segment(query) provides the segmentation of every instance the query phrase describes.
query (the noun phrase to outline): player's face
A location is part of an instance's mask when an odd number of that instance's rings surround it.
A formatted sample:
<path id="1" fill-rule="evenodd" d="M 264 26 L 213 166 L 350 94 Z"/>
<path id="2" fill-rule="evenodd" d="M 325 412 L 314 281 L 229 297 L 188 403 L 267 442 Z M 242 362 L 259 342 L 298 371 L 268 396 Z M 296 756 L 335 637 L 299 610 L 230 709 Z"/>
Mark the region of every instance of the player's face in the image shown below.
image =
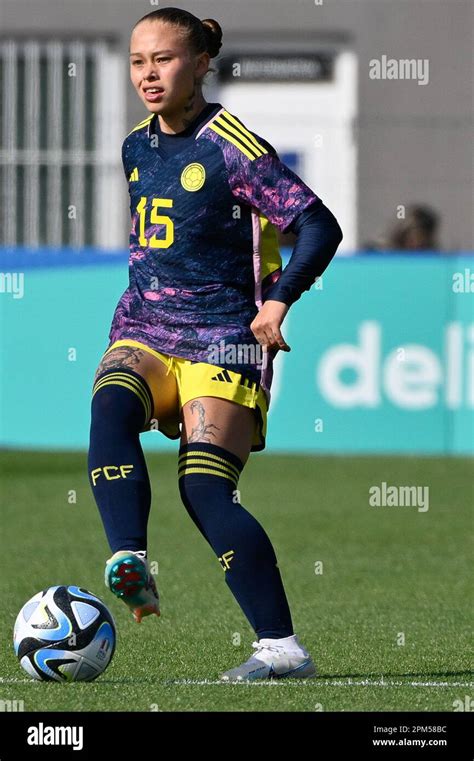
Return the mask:
<path id="1" fill-rule="evenodd" d="M 195 80 L 202 77 L 207 71 L 210 59 L 207 52 L 194 57 L 186 45 L 186 39 L 177 28 L 163 23 L 146 21 L 141 23 L 133 30 L 130 43 L 130 66 L 131 80 L 140 98 L 150 112 L 165 116 L 178 114 L 190 104 L 195 92 Z"/>

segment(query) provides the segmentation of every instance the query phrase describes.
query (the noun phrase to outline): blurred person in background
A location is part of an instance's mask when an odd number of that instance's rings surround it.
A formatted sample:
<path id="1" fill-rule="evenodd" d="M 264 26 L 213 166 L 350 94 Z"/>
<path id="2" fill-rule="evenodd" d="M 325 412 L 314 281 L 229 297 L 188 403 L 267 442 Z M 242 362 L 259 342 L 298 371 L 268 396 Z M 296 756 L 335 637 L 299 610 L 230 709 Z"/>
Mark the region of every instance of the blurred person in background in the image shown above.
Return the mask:
<path id="1" fill-rule="evenodd" d="M 386 235 L 377 240 L 367 242 L 363 248 L 368 251 L 440 251 L 438 236 L 439 222 L 439 214 L 427 205 L 414 204 L 407 207 L 405 218 L 397 221 Z"/>

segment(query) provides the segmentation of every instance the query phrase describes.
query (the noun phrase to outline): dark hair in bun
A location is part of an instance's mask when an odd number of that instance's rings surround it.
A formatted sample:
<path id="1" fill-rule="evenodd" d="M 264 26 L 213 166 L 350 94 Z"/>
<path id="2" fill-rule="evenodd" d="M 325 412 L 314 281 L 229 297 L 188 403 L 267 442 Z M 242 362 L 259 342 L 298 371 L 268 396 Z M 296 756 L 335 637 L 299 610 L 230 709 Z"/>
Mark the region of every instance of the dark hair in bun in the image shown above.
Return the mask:
<path id="1" fill-rule="evenodd" d="M 218 22 L 213 19 L 204 19 L 201 23 L 203 25 L 207 40 L 207 51 L 212 59 L 217 56 L 222 45 L 222 37 L 223 35 L 222 30 Z"/>
<path id="2" fill-rule="evenodd" d="M 222 30 L 218 22 L 213 19 L 204 19 L 202 21 L 192 14 L 185 10 L 172 7 L 166 7 L 151 12 L 144 16 L 136 23 L 134 28 L 143 21 L 160 21 L 178 27 L 183 30 L 187 37 L 188 43 L 194 54 L 197 55 L 207 51 L 212 59 L 217 56 L 222 45 Z"/>

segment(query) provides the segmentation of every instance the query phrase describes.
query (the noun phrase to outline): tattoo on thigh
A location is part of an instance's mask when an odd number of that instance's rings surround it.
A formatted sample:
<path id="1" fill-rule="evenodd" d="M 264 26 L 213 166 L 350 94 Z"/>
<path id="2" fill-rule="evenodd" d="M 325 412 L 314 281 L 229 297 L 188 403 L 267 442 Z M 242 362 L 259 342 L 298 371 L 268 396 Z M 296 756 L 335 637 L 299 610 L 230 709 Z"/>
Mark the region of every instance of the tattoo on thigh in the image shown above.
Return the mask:
<path id="1" fill-rule="evenodd" d="M 142 359 L 145 355 L 144 351 L 135 347 L 123 346 L 125 347 L 119 347 L 103 357 L 98 367 L 95 375 L 94 382 L 100 374 L 108 370 L 118 367 L 127 367 L 132 369 L 136 369 Z"/>
<path id="2" fill-rule="evenodd" d="M 193 414 L 197 410 L 199 418 L 197 425 L 193 427 L 191 433 L 188 437 L 188 443 L 201 442 L 205 442 L 212 443 L 212 437 L 216 435 L 214 431 L 210 429 L 220 430 L 219 427 L 211 423 L 206 423 L 206 412 L 204 406 L 199 400 L 196 400 L 191 403 L 190 409 Z"/>

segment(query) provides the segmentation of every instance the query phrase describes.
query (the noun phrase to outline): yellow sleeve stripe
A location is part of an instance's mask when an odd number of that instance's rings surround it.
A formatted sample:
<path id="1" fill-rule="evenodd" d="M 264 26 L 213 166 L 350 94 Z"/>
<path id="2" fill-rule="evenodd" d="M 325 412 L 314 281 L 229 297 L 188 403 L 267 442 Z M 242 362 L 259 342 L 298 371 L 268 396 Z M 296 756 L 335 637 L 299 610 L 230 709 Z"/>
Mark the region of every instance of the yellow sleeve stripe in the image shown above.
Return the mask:
<path id="1" fill-rule="evenodd" d="M 255 136 L 248 130 L 245 127 L 240 120 L 225 110 L 222 115 L 243 132 L 255 145 L 260 151 L 264 154 L 268 152 L 266 148 L 258 142 Z"/>
<path id="2" fill-rule="evenodd" d="M 214 130 L 218 134 L 220 135 L 233 144 L 246 156 L 251 160 L 254 160 L 258 157 L 252 153 L 235 138 L 231 136 L 217 125 L 216 120 L 211 124 L 210 123 L 209 128 Z"/>
<path id="3" fill-rule="evenodd" d="M 149 124 L 154 115 L 155 114 L 151 114 L 150 116 L 143 120 L 138 124 L 129 132 L 127 136 L 140 129 Z"/>
<path id="4" fill-rule="evenodd" d="M 218 116 L 213 123 L 217 123 L 223 130 L 228 132 L 235 136 L 240 142 L 245 144 L 250 152 L 254 154 L 256 159 L 257 158 L 268 152 L 255 141 L 255 143 L 247 137 L 247 135 L 241 130 L 239 126 L 236 126 L 222 116 Z"/>
<path id="5" fill-rule="evenodd" d="M 248 130 L 232 115 L 225 111 L 215 118 L 208 126 L 238 148 L 248 158 L 252 161 L 268 152 Z"/>

